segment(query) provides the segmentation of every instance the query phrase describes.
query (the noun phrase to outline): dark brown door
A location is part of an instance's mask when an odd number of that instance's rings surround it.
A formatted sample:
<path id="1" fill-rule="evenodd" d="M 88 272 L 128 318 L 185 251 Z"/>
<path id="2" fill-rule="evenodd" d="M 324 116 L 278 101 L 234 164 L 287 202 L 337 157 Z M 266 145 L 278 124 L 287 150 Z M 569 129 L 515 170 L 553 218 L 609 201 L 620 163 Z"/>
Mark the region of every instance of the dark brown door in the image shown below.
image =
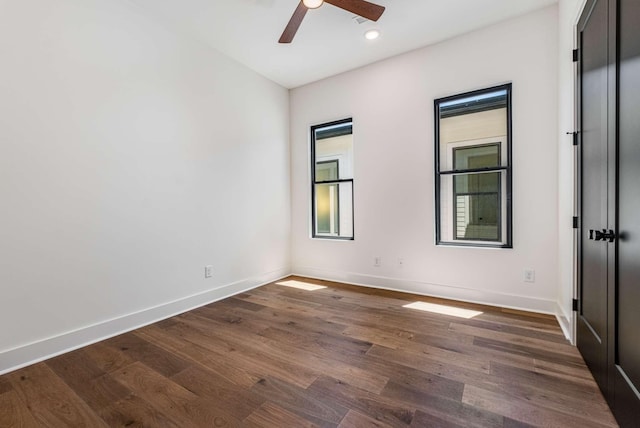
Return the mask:
<path id="1" fill-rule="evenodd" d="M 579 85 L 580 163 L 580 203 L 581 207 L 578 332 L 578 346 L 621 426 L 626 427 L 640 427 L 640 0 L 589 0 L 579 22 Z"/>
<path id="2" fill-rule="evenodd" d="M 617 274 L 617 309 L 616 313 L 617 341 L 615 356 L 614 380 L 615 412 L 621 426 L 640 426 L 640 397 L 637 393 L 640 389 L 640 0 L 619 0 L 619 6 L 619 103 L 618 116 L 619 120 L 618 203 L 618 226 L 619 230 Z"/>
<path id="3" fill-rule="evenodd" d="M 608 0 L 596 0 L 588 3 L 579 24 L 580 55 L 579 106 L 581 165 L 581 217 L 579 295 L 577 342 L 579 349 L 602 390 L 607 391 L 608 349 L 608 254 L 610 245 L 601 236 L 602 230 L 608 227 L 608 158 L 609 154 L 608 135 Z"/>

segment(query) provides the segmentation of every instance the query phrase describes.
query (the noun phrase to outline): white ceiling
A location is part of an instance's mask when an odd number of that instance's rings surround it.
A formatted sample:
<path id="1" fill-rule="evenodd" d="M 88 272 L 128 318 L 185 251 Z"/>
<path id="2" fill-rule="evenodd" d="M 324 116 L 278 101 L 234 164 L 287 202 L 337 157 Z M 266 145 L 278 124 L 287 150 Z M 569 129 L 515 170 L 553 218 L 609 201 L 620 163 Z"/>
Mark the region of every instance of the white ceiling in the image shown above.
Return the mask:
<path id="1" fill-rule="evenodd" d="M 352 14 L 326 3 L 318 9 L 309 10 L 293 42 L 289 45 L 276 43 L 298 4 L 298 0 L 131 0 L 152 14 L 194 35 L 232 58 L 285 87 L 292 88 L 418 48 L 556 3 L 558 0 L 370 0 L 384 6 L 386 10 L 378 22 L 356 23 Z M 363 36 L 364 32 L 373 26 L 383 33 L 378 40 L 368 41 Z"/>

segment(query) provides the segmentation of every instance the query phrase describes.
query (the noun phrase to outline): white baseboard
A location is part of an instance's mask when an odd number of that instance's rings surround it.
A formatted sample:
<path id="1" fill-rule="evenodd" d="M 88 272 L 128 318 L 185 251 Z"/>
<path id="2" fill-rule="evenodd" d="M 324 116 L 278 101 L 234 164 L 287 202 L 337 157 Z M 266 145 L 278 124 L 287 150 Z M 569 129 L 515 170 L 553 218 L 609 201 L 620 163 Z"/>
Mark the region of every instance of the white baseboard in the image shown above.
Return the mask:
<path id="1" fill-rule="evenodd" d="M 302 266 L 293 266 L 293 275 L 297 275 L 312 278 L 346 283 L 350 284 L 415 294 L 494 306 L 512 309 L 555 315 L 557 302 L 553 300 L 510 294 L 429 283 L 414 280 L 400 279 L 349 272 L 320 269 Z"/>
<path id="2" fill-rule="evenodd" d="M 556 308 L 555 314 L 559 324 L 566 338 L 573 344 L 575 344 L 573 333 L 573 321 L 572 323 L 573 318 L 571 314 L 567 314 L 560 305 L 561 304 L 557 303 Z"/>
<path id="3" fill-rule="evenodd" d="M 283 268 L 228 284 L 200 293 L 137 312 L 64 333 L 15 348 L 0 352 L 0 375 L 7 373 L 56 356 L 159 321 L 207 304 L 244 292 L 290 275 L 290 268 Z"/>

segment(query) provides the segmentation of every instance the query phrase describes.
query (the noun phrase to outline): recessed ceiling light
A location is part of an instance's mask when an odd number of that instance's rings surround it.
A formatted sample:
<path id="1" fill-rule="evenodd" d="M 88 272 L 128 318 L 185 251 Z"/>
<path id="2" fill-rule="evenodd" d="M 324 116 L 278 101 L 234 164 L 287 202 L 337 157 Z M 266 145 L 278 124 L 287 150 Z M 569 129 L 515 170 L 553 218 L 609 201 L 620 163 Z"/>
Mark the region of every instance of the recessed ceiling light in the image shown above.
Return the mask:
<path id="1" fill-rule="evenodd" d="M 376 29 L 370 29 L 364 33 L 365 38 L 369 40 L 373 40 L 378 38 L 380 35 L 380 31 Z"/>
<path id="2" fill-rule="evenodd" d="M 314 9 L 319 7 L 323 4 L 324 0 L 303 0 L 303 4 L 309 9 Z"/>

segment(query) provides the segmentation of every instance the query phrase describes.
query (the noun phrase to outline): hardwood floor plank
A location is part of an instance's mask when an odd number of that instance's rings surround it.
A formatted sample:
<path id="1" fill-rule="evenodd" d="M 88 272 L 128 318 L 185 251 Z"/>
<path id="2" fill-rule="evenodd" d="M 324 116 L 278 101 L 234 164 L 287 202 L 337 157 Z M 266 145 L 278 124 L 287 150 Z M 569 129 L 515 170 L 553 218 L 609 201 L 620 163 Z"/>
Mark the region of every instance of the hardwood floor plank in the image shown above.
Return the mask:
<path id="1" fill-rule="evenodd" d="M 327 320 L 338 323 L 349 325 L 357 324 L 361 325 L 369 323 L 375 325 L 384 326 L 397 329 L 403 329 L 415 334 L 419 334 L 426 331 L 431 332 L 446 332 L 449 328 L 450 320 L 434 317 L 420 313 L 416 314 L 409 310 L 403 309 L 403 312 L 394 312 L 371 308 L 365 306 L 349 312 L 332 307 L 325 308 L 325 311 L 328 316 Z"/>
<path id="2" fill-rule="evenodd" d="M 412 404 L 416 408 L 420 408 L 422 404 L 431 400 L 435 397 L 455 402 L 461 402 L 462 397 L 464 390 L 464 385 L 459 383 L 440 378 L 435 377 L 436 381 L 440 380 L 440 385 L 433 388 L 429 388 L 422 386 L 415 387 L 407 383 L 399 383 L 391 380 L 385 387 L 380 395 Z"/>
<path id="3" fill-rule="evenodd" d="M 455 425 L 462 424 L 469 426 L 487 428 L 502 427 L 503 423 L 503 416 L 492 412 L 470 406 L 462 402 L 462 390 L 459 399 L 453 400 L 442 396 L 429 393 L 392 382 L 390 382 L 381 395 L 413 405 L 417 409 L 428 415 Z"/>
<path id="4" fill-rule="evenodd" d="M 493 308 L 494 310 L 482 312 L 484 313 L 476 318 L 478 319 L 492 321 L 502 322 L 509 325 L 524 327 L 535 330 L 549 332 L 564 336 L 561 329 L 558 329 L 558 324 L 557 319 L 553 316 L 542 314 L 543 315 L 530 312 L 525 312 L 519 311 L 514 313 L 500 308 Z"/>
<path id="5" fill-rule="evenodd" d="M 87 355 L 84 349 L 80 349 L 52 358 L 44 363 L 64 380 L 68 380 L 74 383 L 79 383 L 89 381 L 97 378 L 105 374 L 105 371 L 99 368 L 95 362 Z"/>
<path id="6" fill-rule="evenodd" d="M 151 427 L 174 428 L 184 428 L 170 419 L 159 410 L 138 396 L 132 395 L 124 399 L 115 402 L 101 410 L 99 414 L 109 427 Z"/>
<path id="7" fill-rule="evenodd" d="M 4 377 L 0 377 L 0 394 L 2 394 L 6 392 L 12 391 L 13 387 L 12 389 L 11 383 L 8 380 L 8 379 Z"/>
<path id="8" fill-rule="evenodd" d="M 271 353 L 282 358 L 293 357 L 301 361 L 308 367 L 318 373 L 322 373 L 344 381 L 367 391 L 380 393 L 390 378 L 377 372 L 362 369 L 352 364 L 349 358 L 341 360 L 341 364 L 336 364 L 332 357 L 339 350 L 344 350 L 337 347 L 329 351 L 302 341 L 298 335 L 292 338 L 293 334 L 277 329 L 269 328 L 259 334 L 265 338 L 265 345 L 269 347 Z M 312 338 L 307 336 L 306 339 L 314 343 Z"/>
<path id="9" fill-rule="evenodd" d="M 561 344 L 566 346 L 570 346 L 566 338 L 557 332 L 540 331 L 539 329 L 534 329 L 506 324 L 503 322 L 489 321 L 478 318 L 468 320 L 460 320 L 456 321 L 457 324 L 466 325 L 480 328 L 491 331 L 514 334 L 520 337 L 524 337 L 543 340 L 549 342 Z"/>
<path id="10" fill-rule="evenodd" d="M 320 399 L 309 391 L 309 389 L 304 389 L 274 378 L 262 379 L 249 390 L 260 395 L 288 411 L 306 419 L 319 426 L 336 426 L 346 414 L 349 409 L 330 399 Z"/>
<path id="11" fill-rule="evenodd" d="M 298 347 L 303 347 L 311 352 L 323 353 L 327 352 L 333 354 L 338 350 L 342 353 L 352 355 L 365 355 L 372 345 L 371 342 L 361 340 L 353 338 L 337 333 L 329 331 L 311 331 L 304 329 L 300 329 L 297 325 L 293 324 L 294 325 L 270 327 L 259 333 L 258 335 L 291 344 Z"/>
<path id="12" fill-rule="evenodd" d="M 503 428 L 534 428 L 534 426 L 521 421 L 519 421 L 506 417 L 504 419 L 504 424 Z"/>
<path id="13" fill-rule="evenodd" d="M 249 296 L 241 299 L 246 301 L 268 307 L 269 308 L 282 310 L 293 311 L 300 314 L 304 314 L 311 317 L 321 315 L 322 313 L 319 309 L 321 305 L 316 303 L 305 302 L 300 300 L 289 298 L 272 299 L 269 294 L 264 295 L 259 291 L 249 293 Z"/>
<path id="14" fill-rule="evenodd" d="M 259 332 L 264 325 L 283 328 L 292 327 L 313 332 L 343 332 L 347 325 L 328 321 L 321 317 L 311 317 L 307 315 L 301 314 L 295 311 L 267 308 L 265 310 L 252 312 L 242 308 L 228 309 L 224 311 L 219 311 L 215 308 L 207 308 L 207 310 L 193 312 L 194 315 L 198 315 L 202 317 L 229 324 L 232 329 L 234 324 L 243 324 L 234 326 L 238 329 L 249 329 L 255 333 Z"/>
<path id="15" fill-rule="evenodd" d="M 448 337 L 444 338 L 440 336 L 431 335 L 427 336 L 420 336 L 416 338 L 416 342 L 425 345 L 430 345 L 447 351 L 461 354 L 473 358 L 479 358 L 486 361 L 495 361 L 528 368 L 532 367 L 534 362 L 534 358 L 526 353 L 513 353 L 506 349 L 495 349 L 492 347 L 484 347 L 476 345 L 476 339 L 471 337 L 469 342 L 465 339 L 469 336 L 449 333 Z M 419 346 L 414 344 L 406 346 L 406 350 L 419 351 Z"/>
<path id="16" fill-rule="evenodd" d="M 594 383 L 587 387 L 583 383 L 557 377 L 534 371 L 506 365 L 499 363 L 492 363 L 492 373 L 495 377 L 507 379 L 513 384 L 520 385 L 529 385 L 543 390 L 547 393 L 554 393 L 560 395 L 569 395 L 578 400 L 593 401 L 598 401 L 600 392 L 598 388 Z"/>
<path id="17" fill-rule="evenodd" d="M 411 424 L 415 410 L 416 409 L 403 403 L 380 395 L 370 393 L 347 384 L 341 381 L 325 376 L 321 376 L 308 388 L 309 392 L 319 399 L 323 397 L 334 402 L 347 409 L 352 409 L 360 412 L 369 417 L 394 427 L 405 427 Z"/>
<path id="18" fill-rule="evenodd" d="M 117 349 L 107 345 L 103 342 L 99 342 L 83 349 L 85 352 L 94 362 L 100 369 L 107 373 L 116 371 L 136 361 L 130 356 Z"/>
<path id="19" fill-rule="evenodd" d="M 213 427 L 237 426 L 241 422 L 217 406 L 215 400 L 210 397 L 203 399 L 140 362 L 136 362 L 112 374 L 116 380 L 124 385 L 136 395 L 148 402 L 158 411 L 181 427 L 194 426 Z"/>
<path id="20" fill-rule="evenodd" d="M 148 326 L 135 333 L 136 334 L 156 344 L 188 361 L 199 364 L 232 383 L 242 387 L 248 388 L 252 386 L 261 378 L 257 371 L 240 367 L 234 360 L 228 359 L 223 355 L 218 354 L 202 346 L 187 341 L 183 338 L 169 332 L 159 329 L 154 326 Z"/>
<path id="21" fill-rule="evenodd" d="M 415 336 L 407 331 L 404 335 L 401 333 L 395 334 L 373 327 L 365 327 L 358 325 L 352 325 L 345 329 L 342 334 L 349 337 L 360 340 L 372 343 L 392 349 L 397 349 L 408 345 L 413 338 Z"/>
<path id="22" fill-rule="evenodd" d="M 39 363 L 8 375 L 8 378 L 21 401 L 26 405 L 36 421 L 44 426 L 103 427 L 107 425 L 92 411 L 86 403 L 82 400 L 47 366 L 43 363 Z"/>
<path id="23" fill-rule="evenodd" d="M 35 420 L 27 406 L 21 401 L 16 392 L 11 389 L 0 394 L 0 427 L 7 428 L 36 428 L 42 426 Z"/>
<path id="24" fill-rule="evenodd" d="M 465 367 L 459 359 L 455 360 L 456 364 L 451 364 L 442 356 L 436 359 L 432 359 L 428 354 L 404 350 L 395 350 L 375 345 L 366 354 L 376 357 L 429 373 L 445 377 L 456 381 L 465 383 L 476 380 L 485 380 L 489 378 L 490 366 L 490 361 L 477 362 L 471 367 Z"/>
<path id="25" fill-rule="evenodd" d="M 232 416 L 239 420 L 243 420 L 263 404 L 266 399 L 232 383 L 215 373 L 202 367 L 194 365 L 179 373 L 171 377 L 171 380 L 201 398 L 210 399 L 214 400 L 217 406 L 221 407 Z"/>
<path id="26" fill-rule="evenodd" d="M 471 385 L 466 385 L 463 397 L 463 403 L 482 409 L 501 414 L 517 421 L 522 421 L 537 426 L 556 426 L 567 427 L 578 426 L 586 428 L 607 427 L 616 427 L 617 425 L 612 417 L 609 419 L 601 421 L 594 421 L 583 417 L 581 413 L 569 415 L 549 409 L 543 409 L 508 394 L 488 391 Z"/>
<path id="27" fill-rule="evenodd" d="M 338 426 L 338 428 L 360 428 L 365 427 L 382 428 L 386 428 L 391 426 L 382 422 L 369 417 L 357 411 L 353 410 L 349 410 L 347 414 L 343 419 Z"/>
<path id="28" fill-rule="evenodd" d="M 94 362 L 83 349 L 81 349 L 52 359 L 46 362 L 46 365 L 50 367 L 77 395 L 95 411 L 98 411 L 115 401 L 125 398 L 130 394 L 129 390 L 117 382 L 97 366 Z"/>
<path id="29" fill-rule="evenodd" d="M 231 297 L 224 300 L 208 305 L 204 306 L 205 308 L 210 307 L 214 307 L 215 304 L 215 310 L 223 310 L 226 308 L 234 310 L 239 309 L 247 310 L 253 312 L 261 311 L 266 309 L 267 307 L 263 305 L 250 302 L 241 299 L 237 297 Z"/>
<path id="30" fill-rule="evenodd" d="M 585 366 L 581 357 L 564 353 L 560 353 L 550 349 L 540 348 L 536 346 L 532 346 L 520 345 L 498 340 L 481 337 L 476 337 L 473 343 L 475 346 L 498 351 L 508 354 L 523 356 L 535 359 L 551 362 L 560 362 L 566 365 Z"/>
<path id="31" fill-rule="evenodd" d="M 187 340 L 193 343 L 199 343 L 205 348 L 231 359 L 239 366 L 249 368 L 262 377 L 271 372 L 280 379 L 304 388 L 308 386 L 316 379 L 318 374 L 308 368 L 300 361 L 290 358 L 285 359 L 272 355 L 256 335 L 239 336 L 220 329 L 211 328 L 211 324 L 204 321 L 198 317 L 186 315 L 180 318 L 181 323 L 180 327 L 172 327 L 171 332 L 178 332 Z"/>
<path id="32" fill-rule="evenodd" d="M 252 413 L 244 420 L 242 425 L 251 428 L 283 427 L 314 428 L 318 426 L 311 422 L 290 412 L 275 404 L 270 402 L 266 402 Z"/>
<path id="33" fill-rule="evenodd" d="M 170 376 L 185 369 L 190 365 L 185 360 L 153 344 L 134 334 L 125 334 L 106 340 L 104 343 L 109 346 L 120 351 L 129 356 L 135 361 L 139 361 L 156 371 L 166 376 Z"/>
<path id="34" fill-rule="evenodd" d="M 522 346 L 547 350 L 551 353 L 560 354 L 569 358 L 580 358 L 576 349 L 567 342 L 563 343 L 551 342 L 542 339 L 538 339 L 520 336 L 516 334 L 501 332 L 473 326 L 461 324 L 453 321 L 450 325 L 450 331 L 457 333 L 463 333 L 475 336 L 478 339 L 493 340 L 516 346 Z"/>
<path id="35" fill-rule="evenodd" d="M 564 363 L 565 362 L 555 363 L 542 360 L 534 359 L 533 366 L 535 372 L 556 377 L 576 383 L 580 383 L 588 387 L 593 386 L 593 378 L 585 365 L 581 364 L 577 365 Z"/>
<path id="36" fill-rule="evenodd" d="M 461 423 L 457 423 L 452 420 L 455 418 L 450 418 L 446 416 L 442 416 L 442 417 L 427 413 L 417 410 L 413 421 L 412 422 L 411 427 L 421 428 L 424 427 L 451 428 L 464 428 L 475 427 L 467 420 L 465 420 Z M 465 418 L 460 414 L 460 420 Z M 503 424 L 498 426 L 503 427 Z"/>
<path id="37" fill-rule="evenodd" d="M 396 383 L 428 394 L 437 395 L 446 398 L 460 401 L 464 385 L 463 383 L 435 374 L 401 365 L 394 362 L 368 356 L 357 364 L 364 369 L 381 373 L 385 373 Z"/>
<path id="38" fill-rule="evenodd" d="M 486 385 L 480 388 L 486 391 L 501 394 L 506 394 L 512 399 L 527 403 L 543 410 L 548 410 L 569 415 L 579 414 L 584 418 L 597 421 L 601 419 L 603 423 L 607 423 L 608 417 L 604 417 L 608 412 L 608 408 L 604 402 L 604 400 L 600 400 L 598 395 L 593 396 L 592 404 L 584 405 L 591 399 L 587 396 L 577 396 L 565 393 L 560 393 L 544 386 L 527 383 L 520 383 L 516 381 L 509 382 L 502 381 L 495 385 Z"/>

